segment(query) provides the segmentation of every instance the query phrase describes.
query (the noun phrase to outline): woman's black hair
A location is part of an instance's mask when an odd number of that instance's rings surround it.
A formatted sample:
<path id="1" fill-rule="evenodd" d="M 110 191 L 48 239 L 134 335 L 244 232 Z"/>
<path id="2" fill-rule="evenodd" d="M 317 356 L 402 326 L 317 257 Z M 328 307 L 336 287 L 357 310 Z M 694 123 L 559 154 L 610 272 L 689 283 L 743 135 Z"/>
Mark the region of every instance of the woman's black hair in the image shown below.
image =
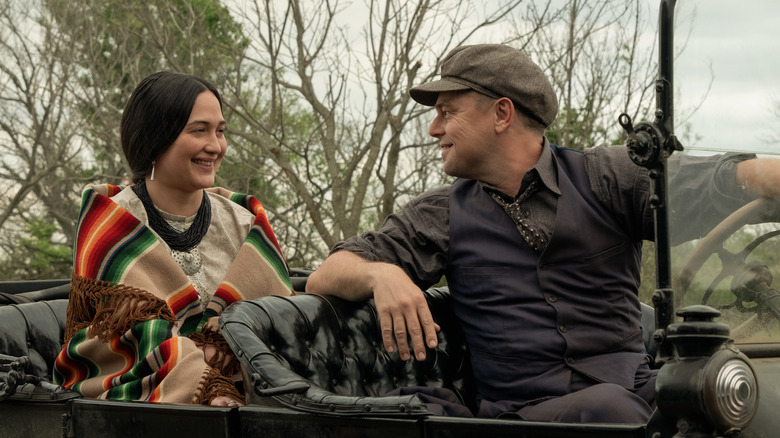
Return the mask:
<path id="1" fill-rule="evenodd" d="M 152 161 L 167 150 L 183 130 L 189 118 L 197 96 L 203 92 L 210 91 L 215 95 L 222 108 L 222 100 L 216 88 L 204 79 L 192 75 L 170 72 L 158 72 L 147 77 L 141 81 L 133 92 L 125 107 L 120 124 L 120 140 L 124 154 L 132 172 L 132 179 L 134 183 L 142 182 L 152 169 Z"/>

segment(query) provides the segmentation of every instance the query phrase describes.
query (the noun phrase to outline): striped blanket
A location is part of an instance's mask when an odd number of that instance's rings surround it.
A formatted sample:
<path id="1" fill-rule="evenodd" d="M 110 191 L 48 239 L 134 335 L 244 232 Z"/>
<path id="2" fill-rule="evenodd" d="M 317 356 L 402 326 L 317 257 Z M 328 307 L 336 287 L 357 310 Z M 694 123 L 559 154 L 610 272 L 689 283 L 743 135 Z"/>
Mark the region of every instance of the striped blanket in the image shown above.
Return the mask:
<path id="1" fill-rule="evenodd" d="M 54 365 L 54 382 L 93 398 L 191 404 L 208 404 L 213 398 L 224 395 L 240 399 L 229 377 L 238 368 L 221 336 L 206 323 L 233 302 L 269 295 L 292 295 L 292 290 L 287 267 L 262 205 L 256 198 L 217 188 L 208 189 L 248 209 L 256 218 L 235 259 L 205 310 L 195 288 L 164 246 L 150 229 L 110 199 L 123 188 L 116 185 L 89 186 L 83 193 L 76 240 L 64 346 Z M 218 353 L 207 362 L 203 352 L 205 344 Z"/>

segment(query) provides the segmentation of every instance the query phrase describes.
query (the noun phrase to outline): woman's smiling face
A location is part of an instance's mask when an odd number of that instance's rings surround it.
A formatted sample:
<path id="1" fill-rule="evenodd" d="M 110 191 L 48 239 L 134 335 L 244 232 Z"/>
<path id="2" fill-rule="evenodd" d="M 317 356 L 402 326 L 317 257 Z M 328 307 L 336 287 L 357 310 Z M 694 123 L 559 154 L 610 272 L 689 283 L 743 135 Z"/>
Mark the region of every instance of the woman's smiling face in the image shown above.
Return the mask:
<path id="1" fill-rule="evenodd" d="M 225 123 L 219 102 L 215 95 L 209 91 L 204 91 L 197 96 L 188 120 L 184 128 L 170 147 L 156 159 L 155 170 L 155 186 L 186 193 L 196 192 L 214 185 L 216 173 L 227 149 L 227 143 L 224 135 Z"/>

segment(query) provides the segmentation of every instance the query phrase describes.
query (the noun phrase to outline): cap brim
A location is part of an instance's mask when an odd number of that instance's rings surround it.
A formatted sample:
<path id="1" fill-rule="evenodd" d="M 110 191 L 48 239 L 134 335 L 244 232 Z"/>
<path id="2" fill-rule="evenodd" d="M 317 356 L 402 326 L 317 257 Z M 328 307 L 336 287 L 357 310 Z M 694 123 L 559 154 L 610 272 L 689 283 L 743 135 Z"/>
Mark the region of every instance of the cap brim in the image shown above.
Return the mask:
<path id="1" fill-rule="evenodd" d="M 426 106 L 435 106 L 439 93 L 450 91 L 461 91 L 473 89 L 468 85 L 451 81 L 446 79 L 441 79 L 414 87 L 409 90 L 410 96 L 417 102 Z"/>

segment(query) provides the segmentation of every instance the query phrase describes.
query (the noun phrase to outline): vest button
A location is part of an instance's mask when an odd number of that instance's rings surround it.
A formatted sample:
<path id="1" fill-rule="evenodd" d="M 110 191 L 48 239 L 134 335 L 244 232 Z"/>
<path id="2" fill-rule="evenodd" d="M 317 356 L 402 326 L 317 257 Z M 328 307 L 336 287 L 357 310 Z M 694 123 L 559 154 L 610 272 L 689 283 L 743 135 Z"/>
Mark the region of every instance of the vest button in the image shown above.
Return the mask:
<path id="1" fill-rule="evenodd" d="M 564 325 L 559 325 L 558 328 L 561 333 L 566 333 L 567 331 L 567 327 Z"/>
<path id="2" fill-rule="evenodd" d="M 547 298 L 548 302 L 551 303 L 555 303 L 557 301 L 557 297 L 553 295 L 549 295 Z"/>
<path id="3" fill-rule="evenodd" d="M 567 364 L 572 365 L 574 362 L 574 358 L 570 357 L 566 357 L 566 360 Z"/>
<path id="4" fill-rule="evenodd" d="M 549 269 L 549 265 L 547 264 L 542 264 L 538 267 L 542 270 L 545 271 Z"/>

